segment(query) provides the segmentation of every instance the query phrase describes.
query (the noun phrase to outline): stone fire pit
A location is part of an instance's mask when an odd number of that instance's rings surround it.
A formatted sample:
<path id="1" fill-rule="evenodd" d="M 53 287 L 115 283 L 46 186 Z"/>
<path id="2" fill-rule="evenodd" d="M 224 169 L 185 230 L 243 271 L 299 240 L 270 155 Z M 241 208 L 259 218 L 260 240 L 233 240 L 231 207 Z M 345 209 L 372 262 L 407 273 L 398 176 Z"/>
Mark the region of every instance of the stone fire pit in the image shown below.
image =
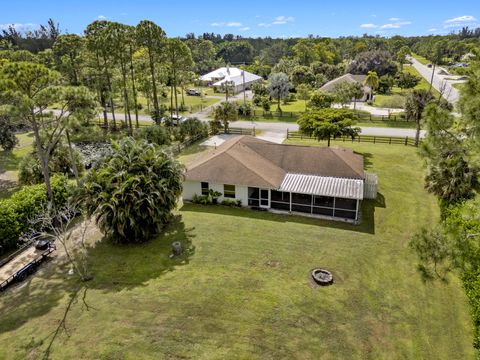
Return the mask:
<path id="1" fill-rule="evenodd" d="M 319 285 L 324 286 L 331 285 L 333 282 L 333 277 L 332 273 L 327 270 L 318 268 L 313 270 L 312 269 L 311 275 L 313 280 Z"/>

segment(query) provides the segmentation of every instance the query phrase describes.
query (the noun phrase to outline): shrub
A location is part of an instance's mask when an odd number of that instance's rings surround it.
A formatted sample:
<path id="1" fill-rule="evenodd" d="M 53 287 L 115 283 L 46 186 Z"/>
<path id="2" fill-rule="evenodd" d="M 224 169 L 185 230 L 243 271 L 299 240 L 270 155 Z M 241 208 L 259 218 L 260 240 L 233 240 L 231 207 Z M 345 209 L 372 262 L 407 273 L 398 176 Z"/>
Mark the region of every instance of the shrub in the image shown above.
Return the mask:
<path id="1" fill-rule="evenodd" d="M 264 98 L 264 96 L 257 94 L 255 94 L 252 99 L 252 102 L 254 106 L 261 106 L 263 98 Z"/>
<path id="2" fill-rule="evenodd" d="M 271 105 L 271 103 L 268 97 L 263 97 L 261 100 L 261 105 L 264 111 L 270 111 Z"/>
<path id="3" fill-rule="evenodd" d="M 180 141 L 184 141 L 186 137 L 193 138 L 200 137 L 204 137 L 208 136 L 208 125 L 202 121 L 197 118 L 190 118 L 180 124 L 179 129 L 179 133 L 176 139 Z"/>
<path id="4" fill-rule="evenodd" d="M 170 136 L 165 129 L 165 128 L 158 125 L 152 125 L 135 130 L 135 139 L 145 139 L 148 143 L 152 143 L 160 146 L 163 145 L 168 145 L 171 143 Z"/>
<path id="5" fill-rule="evenodd" d="M 221 201 L 221 205 L 232 207 L 241 207 L 241 200 L 235 200 L 225 199 Z"/>
<path id="6" fill-rule="evenodd" d="M 30 185 L 42 183 L 44 178 L 36 152 L 33 152 L 32 154 L 23 158 L 19 165 L 19 173 L 18 175 L 20 184 L 25 185 Z M 74 175 L 69 148 L 63 143 L 58 144 L 50 157 L 49 165 L 50 173 L 53 174 L 62 174 L 68 176 L 72 176 Z M 73 150 L 74 154 L 74 158 L 78 172 L 81 174 L 84 169 L 81 153 L 76 150 Z"/>
<path id="7" fill-rule="evenodd" d="M 173 158 L 169 152 L 144 140 L 138 140 L 128 137 L 112 145 L 112 152 L 104 160 L 104 167 L 98 170 L 92 170 L 86 177 L 84 187 L 80 192 L 79 198 L 83 201 L 89 216 L 95 216 L 99 228 L 108 236 L 120 243 L 141 242 L 158 233 L 170 220 L 178 199 L 182 191 L 183 174 L 183 166 Z"/>
<path id="8" fill-rule="evenodd" d="M 0 253 L 4 253 L 9 250 L 13 249 L 19 245 L 19 237 L 30 228 L 29 220 L 33 218 L 41 212 L 48 202 L 45 184 L 38 184 L 23 187 L 9 198 L 0 201 Z M 67 178 L 58 175 L 51 178 L 51 184 L 54 197 L 54 203 L 56 207 L 64 206 L 67 201 L 68 195 Z"/>
<path id="9" fill-rule="evenodd" d="M 321 108 L 330 108 L 332 104 L 335 100 L 335 98 L 332 94 L 325 92 L 321 91 L 317 91 L 312 94 L 312 95 L 308 104 L 309 107 L 318 109 Z"/>
<path id="10" fill-rule="evenodd" d="M 243 104 L 243 103 L 238 106 L 238 114 L 241 116 L 246 116 L 248 117 L 252 115 L 253 109 L 251 104 L 247 103 Z"/>

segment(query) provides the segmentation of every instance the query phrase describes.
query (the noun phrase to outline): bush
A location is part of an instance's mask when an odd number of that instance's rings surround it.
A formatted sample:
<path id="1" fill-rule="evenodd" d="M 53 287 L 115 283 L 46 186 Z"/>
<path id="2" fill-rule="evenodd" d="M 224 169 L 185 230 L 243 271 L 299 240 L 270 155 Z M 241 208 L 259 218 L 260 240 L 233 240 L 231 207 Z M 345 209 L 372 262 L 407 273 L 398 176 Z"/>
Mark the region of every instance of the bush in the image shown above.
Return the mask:
<path id="1" fill-rule="evenodd" d="M 135 130 L 135 139 L 145 139 L 148 143 L 152 143 L 160 146 L 164 145 L 168 145 L 171 143 L 170 136 L 165 129 L 165 128 L 158 125 L 154 125 L 146 127 Z"/>
<path id="2" fill-rule="evenodd" d="M 394 80 L 392 76 L 388 75 L 384 75 L 386 76 L 381 76 L 379 79 L 378 88 L 377 90 L 379 94 L 390 94 L 392 88 L 394 84 Z"/>
<path id="3" fill-rule="evenodd" d="M 180 124 L 179 129 L 179 133 L 176 138 L 176 140 L 183 141 L 188 137 L 189 138 L 204 137 L 208 136 L 208 125 L 204 122 L 196 118 L 190 118 Z"/>
<path id="4" fill-rule="evenodd" d="M 252 116 L 253 110 L 252 105 L 248 103 L 243 104 L 243 103 L 238 106 L 238 114 L 241 116 L 245 116 L 247 117 Z"/>
<path id="5" fill-rule="evenodd" d="M 397 74 L 395 81 L 398 87 L 402 88 L 403 89 L 408 89 L 413 88 L 418 85 L 421 79 L 421 78 L 408 72 L 404 71 Z"/>
<path id="6" fill-rule="evenodd" d="M 25 186 L 22 189 L 15 193 L 8 199 L 0 200 L 0 255 L 9 250 L 13 249 L 20 244 L 19 237 L 30 228 L 29 220 L 42 212 L 48 201 L 45 184 L 39 184 L 35 185 Z M 61 207 L 65 205 L 67 201 L 68 195 L 67 178 L 58 175 L 51 178 L 51 184 L 54 197 L 54 203 L 56 207 Z"/>
<path id="7" fill-rule="evenodd" d="M 268 97 L 263 97 L 261 100 L 261 105 L 264 111 L 270 111 L 271 105 L 271 103 Z"/>
<path id="8" fill-rule="evenodd" d="M 252 99 L 252 102 L 254 106 L 261 106 L 263 98 L 264 98 L 264 96 L 256 94 L 255 94 Z"/>
<path id="9" fill-rule="evenodd" d="M 312 95 L 308 104 L 309 107 L 318 109 L 323 108 L 330 108 L 333 103 L 335 99 L 333 95 L 329 93 L 321 91 L 317 91 L 312 94 Z"/>
<path id="10" fill-rule="evenodd" d="M 15 135 L 14 131 L 14 127 L 9 118 L 0 114 L 0 147 L 4 150 L 8 152 L 12 150 L 18 144 L 18 140 Z"/>
<path id="11" fill-rule="evenodd" d="M 44 179 L 40 164 L 36 152 L 33 152 L 32 154 L 23 158 L 19 165 L 19 173 L 18 175 L 20 184 L 25 185 L 30 185 L 42 183 Z M 62 174 L 68 176 L 74 176 L 69 147 L 64 144 L 58 144 L 50 157 L 49 165 L 50 173 L 53 174 Z M 81 174 L 84 169 L 81 153 L 74 149 L 74 158 L 78 172 Z"/>
<path id="12" fill-rule="evenodd" d="M 381 101 L 380 104 L 381 107 L 390 108 L 404 108 L 405 104 L 405 99 L 403 96 L 399 95 L 394 95 Z"/>
<path id="13" fill-rule="evenodd" d="M 79 197 L 83 202 L 89 216 L 95 216 L 98 226 L 107 236 L 111 236 L 114 241 L 122 243 L 139 242 L 147 240 L 161 230 L 170 220 L 182 190 L 183 178 L 183 166 L 173 158 L 171 154 L 156 145 L 143 140 L 137 141 L 130 136 L 112 145 L 112 152 L 104 160 L 104 167 L 98 170 L 92 170 L 86 177 L 84 187 L 80 192 Z"/>
<path id="14" fill-rule="evenodd" d="M 241 207 L 241 200 L 235 200 L 225 199 L 221 201 L 221 205 L 232 207 Z"/>

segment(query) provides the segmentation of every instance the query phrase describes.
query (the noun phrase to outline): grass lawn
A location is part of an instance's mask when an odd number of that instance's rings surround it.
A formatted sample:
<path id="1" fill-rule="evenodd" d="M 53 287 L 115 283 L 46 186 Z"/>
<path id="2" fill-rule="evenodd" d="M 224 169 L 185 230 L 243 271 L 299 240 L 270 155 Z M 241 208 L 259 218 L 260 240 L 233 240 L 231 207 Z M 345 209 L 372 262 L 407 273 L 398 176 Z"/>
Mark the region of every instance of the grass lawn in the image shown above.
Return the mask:
<path id="1" fill-rule="evenodd" d="M 20 162 L 28 153 L 32 151 L 33 133 L 25 133 L 16 135 L 19 141 L 19 145 L 14 148 L 12 152 L 0 151 L 0 199 L 8 196 L 18 187 L 16 186 L 18 179 L 18 166 Z"/>
<path id="2" fill-rule="evenodd" d="M 429 60 L 417 54 L 412 54 L 412 58 L 413 57 L 421 63 L 421 64 L 426 65 L 432 62 L 429 61 Z"/>
<path id="3" fill-rule="evenodd" d="M 436 201 L 423 190 L 423 170 L 414 148 L 393 145 L 347 144 L 364 155 L 367 170 L 377 173 L 379 178 L 379 200 L 363 202 L 363 223 L 358 226 L 326 221 L 222 207 L 185 205 L 178 212 L 179 218 L 159 237 L 143 245 L 117 246 L 104 241 L 91 248 L 89 256 L 95 278 L 83 288 L 66 273 L 67 269 L 52 262 L 23 284 L 4 293 L 0 303 L 0 359 L 40 359 L 49 346 L 51 359 L 352 359 L 468 359 L 474 357 L 471 326 L 466 299 L 458 280 L 452 276 L 449 283 L 423 283 L 415 268 L 416 259 L 407 245 L 412 233 L 422 225 L 435 223 L 439 215 Z M 318 266 L 330 269 L 335 277 L 335 285 L 325 288 L 314 288 L 309 279 L 309 270 Z M 170 243 L 179 240 L 188 251 L 179 259 L 169 260 Z M 181 159 L 186 160 L 202 149 L 193 149 Z M 66 327 L 55 333 L 63 317 Z M 316 145 L 314 140 L 300 143 Z"/>
<path id="4" fill-rule="evenodd" d="M 375 97 L 374 106 L 384 107 L 383 103 L 388 99 L 391 99 L 394 95 L 398 95 L 404 97 L 407 95 L 410 90 L 408 89 L 402 89 L 398 87 L 394 86 L 390 94 L 376 94 Z M 412 66 L 404 64 L 403 70 L 419 77 L 421 79 L 419 83 L 414 89 L 418 89 L 429 90 L 430 86 L 429 82 L 424 79 L 416 69 Z M 437 98 L 440 94 L 436 89 L 432 87 L 432 95 Z"/>

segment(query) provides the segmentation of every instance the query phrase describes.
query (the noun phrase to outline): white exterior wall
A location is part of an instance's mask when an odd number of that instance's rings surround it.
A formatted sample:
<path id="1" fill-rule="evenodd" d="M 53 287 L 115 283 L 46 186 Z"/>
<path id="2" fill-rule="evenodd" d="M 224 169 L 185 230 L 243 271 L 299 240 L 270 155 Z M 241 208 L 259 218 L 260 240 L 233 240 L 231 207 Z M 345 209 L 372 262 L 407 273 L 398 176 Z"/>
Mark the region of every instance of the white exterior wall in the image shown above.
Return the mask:
<path id="1" fill-rule="evenodd" d="M 195 194 L 201 196 L 201 182 L 193 181 L 185 181 L 182 195 L 183 200 L 191 200 Z M 248 187 L 246 186 L 235 185 L 235 200 L 240 200 L 243 206 L 248 206 Z M 219 201 L 221 201 L 225 198 L 223 196 L 224 188 L 223 184 L 219 184 L 209 183 L 209 190 L 210 188 L 223 194 L 219 197 Z M 228 198 L 226 199 L 233 200 L 232 198 Z"/>

